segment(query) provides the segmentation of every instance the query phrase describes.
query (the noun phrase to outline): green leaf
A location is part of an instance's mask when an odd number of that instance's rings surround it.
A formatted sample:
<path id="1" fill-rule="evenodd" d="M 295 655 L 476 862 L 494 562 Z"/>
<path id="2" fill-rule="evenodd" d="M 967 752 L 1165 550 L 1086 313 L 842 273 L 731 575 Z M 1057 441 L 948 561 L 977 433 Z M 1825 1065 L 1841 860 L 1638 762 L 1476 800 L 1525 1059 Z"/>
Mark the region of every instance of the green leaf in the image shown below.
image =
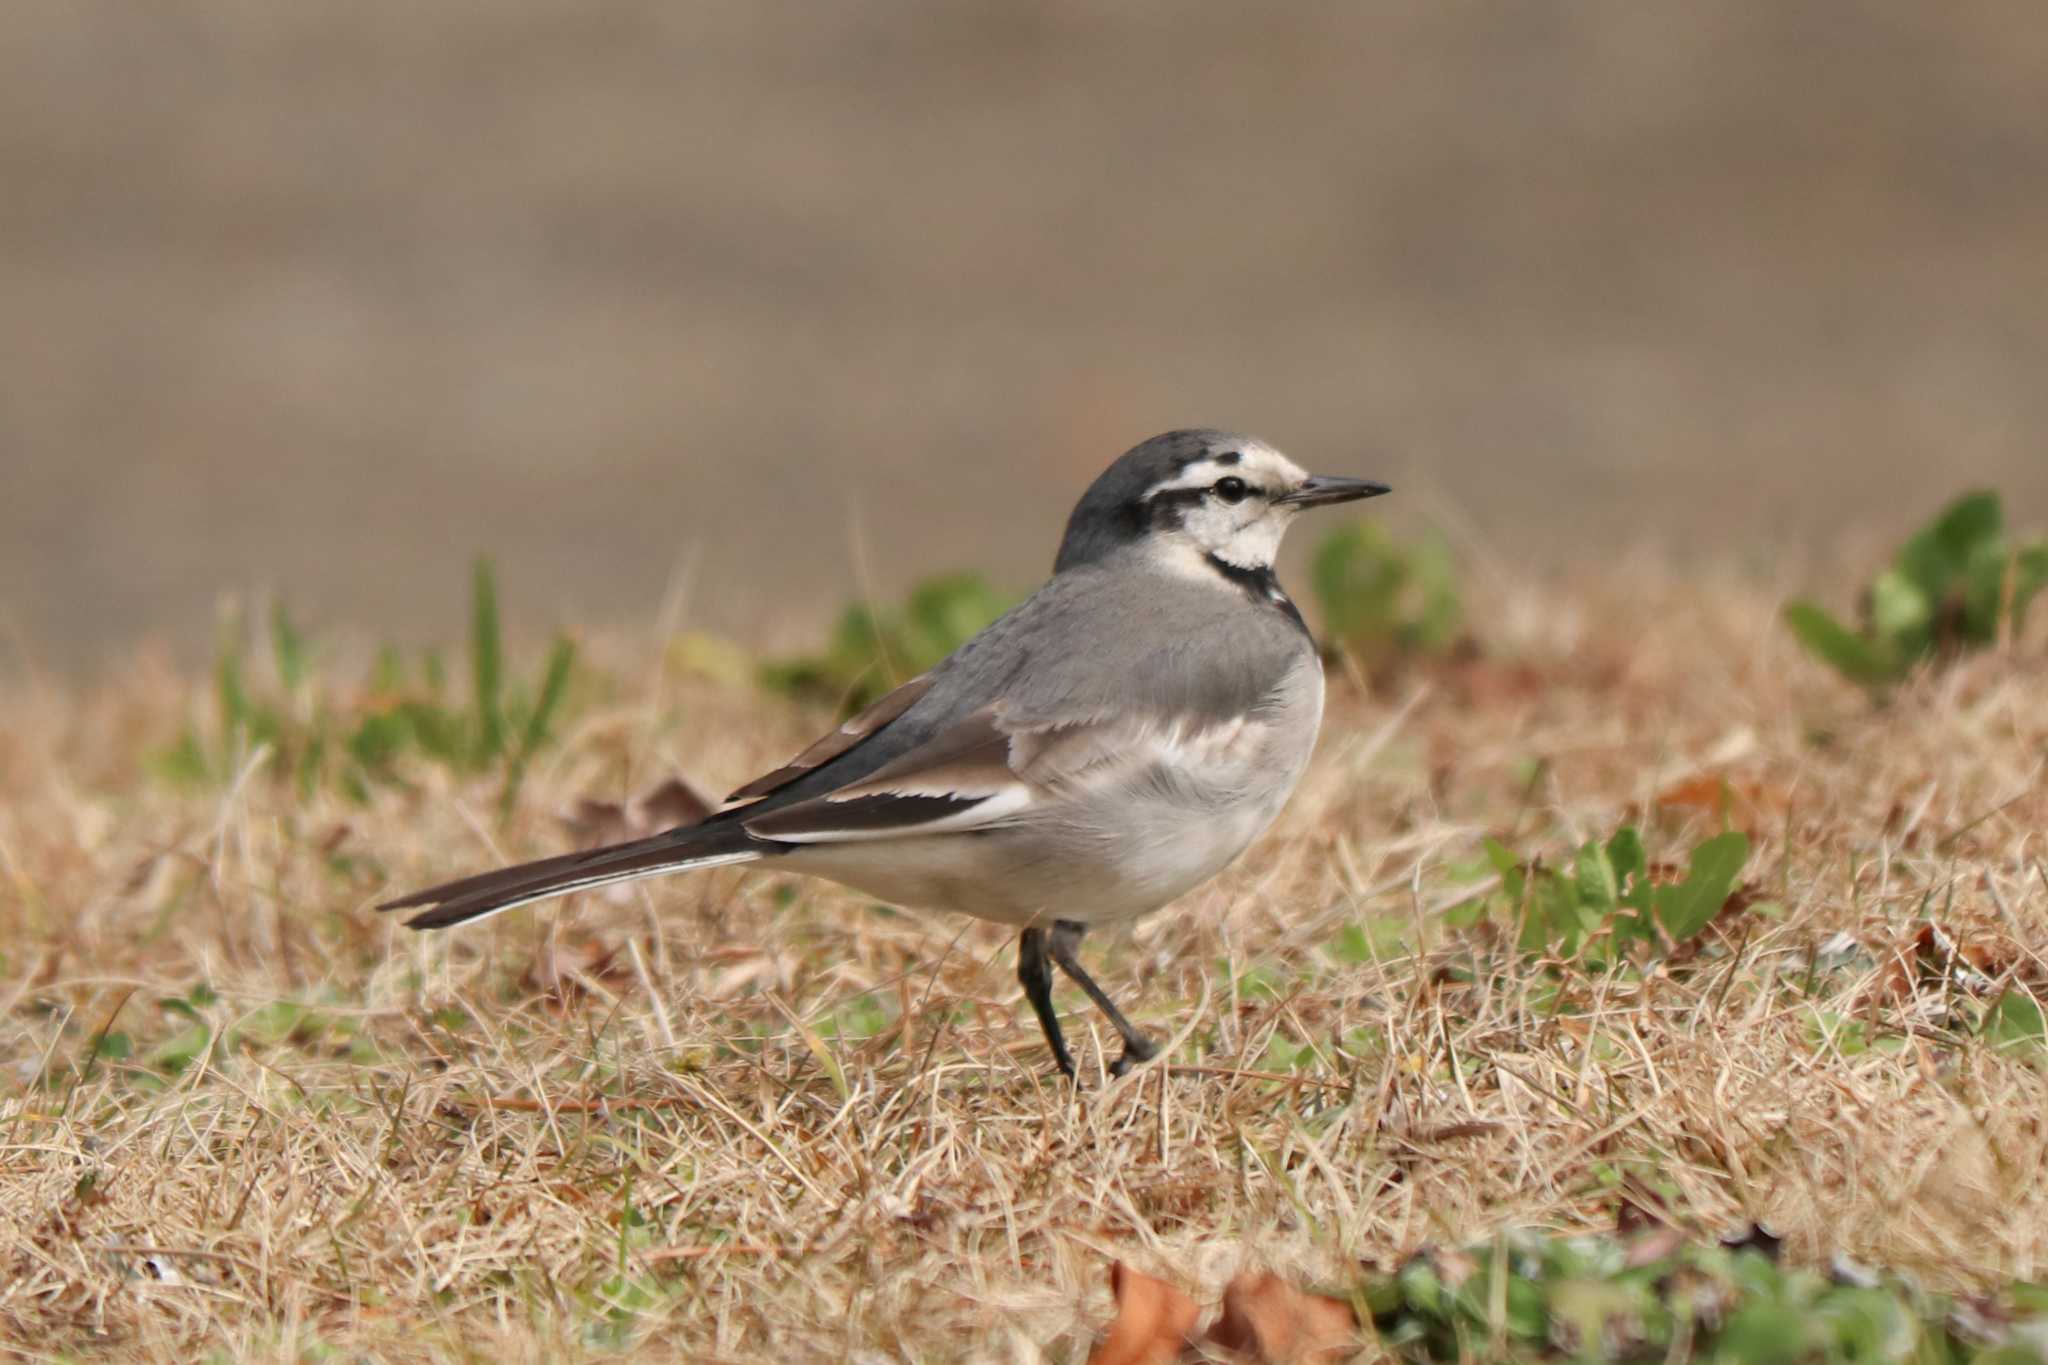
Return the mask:
<path id="1" fill-rule="evenodd" d="M 1487 902 L 1484 897 L 1475 897 L 1449 907 L 1442 913 L 1446 926 L 1455 929 L 1469 929 L 1478 924 L 1485 916 Z"/>
<path id="2" fill-rule="evenodd" d="M 1576 880 L 1579 899 L 1585 906 L 1602 914 L 1612 913 L 1619 904 L 1621 885 L 1613 860 L 1606 849 L 1596 842 L 1589 842 L 1578 851 L 1575 861 Z"/>
<path id="3" fill-rule="evenodd" d="M 1606 849 L 1607 857 L 1619 884 L 1644 878 L 1647 873 L 1647 855 L 1639 832 L 1634 826 L 1624 826 L 1610 839 Z"/>
<path id="4" fill-rule="evenodd" d="M 345 742 L 349 753 L 363 767 L 377 773 L 382 770 L 413 740 L 412 729 L 403 710 L 368 713 L 359 720 L 355 729 Z"/>
<path id="5" fill-rule="evenodd" d="M 1701 931 L 1726 904 L 1750 855 L 1749 837 L 1739 831 L 1731 831 L 1702 843 L 1692 854 L 1688 875 L 1682 884 L 1658 889 L 1655 902 L 1657 919 L 1673 943 L 1682 943 Z"/>
<path id="6" fill-rule="evenodd" d="M 1721 1329 L 1715 1360 L 1728 1362 L 1732 1365 L 1795 1365 L 1807 1357 L 1809 1341 L 1806 1315 L 1794 1307 L 1770 1303 L 1758 1303 L 1743 1308 L 1731 1315 Z"/>
<path id="7" fill-rule="evenodd" d="M 503 661 L 500 620 L 494 571 L 488 558 L 478 557 L 473 568 L 471 651 L 473 690 L 479 762 L 497 758 L 504 750 L 505 725 L 502 707 Z"/>
<path id="8" fill-rule="evenodd" d="M 1904 668 L 1888 649 L 1871 639 L 1852 633 L 1822 608 L 1810 602 L 1798 601 L 1786 605 L 1784 620 L 1810 652 L 1854 682 L 1867 687 L 1879 686 L 1897 681 L 1904 674 Z"/>
<path id="9" fill-rule="evenodd" d="M 1875 634 L 1882 638 L 1892 638 L 1930 629 L 1934 618 L 1935 596 L 1896 569 L 1884 571 L 1873 583 L 1871 591 L 1871 625 Z"/>
<path id="10" fill-rule="evenodd" d="M 1962 495 L 1902 547 L 1896 561 L 1899 571 L 1920 588 L 1929 599 L 1940 600 L 1966 570 L 1974 552 L 1982 545 L 1999 543 L 2003 535 L 2004 524 L 2001 495 L 1993 491 L 1978 491 Z"/>
<path id="11" fill-rule="evenodd" d="M 212 1040 L 211 1030 L 204 1023 L 194 1023 L 172 1038 L 151 1051 L 146 1061 L 155 1069 L 174 1074 L 181 1072 L 189 1067 L 205 1053 Z"/>
<path id="12" fill-rule="evenodd" d="M 289 1041 L 304 1028 L 310 1033 L 317 1020 L 305 1005 L 291 1001 L 276 1001 L 257 1010 L 242 1020 L 235 1028 L 235 1036 L 263 1046 L 274 1046 Z"/>
<path id="13" fill-rule="evenodd" d="M 1330 955 L 1340 964 L 1354 966 L 1385 960 L 1407 951 L 1410 925 L 1402 916 L 1388 914 L 1372 916 L 1365 920 L 1346 923 L 1328 948 Z"/>
<path id="14" fill-rule="evenodd" d="M 2048 1044 L 2048 1022 L 2039 1003 L 2016 986 L 2003 992 L 1985 1013 L 1980 1032 L 1985 1040 L 2001 1050 L 2036 1049 Z"/>

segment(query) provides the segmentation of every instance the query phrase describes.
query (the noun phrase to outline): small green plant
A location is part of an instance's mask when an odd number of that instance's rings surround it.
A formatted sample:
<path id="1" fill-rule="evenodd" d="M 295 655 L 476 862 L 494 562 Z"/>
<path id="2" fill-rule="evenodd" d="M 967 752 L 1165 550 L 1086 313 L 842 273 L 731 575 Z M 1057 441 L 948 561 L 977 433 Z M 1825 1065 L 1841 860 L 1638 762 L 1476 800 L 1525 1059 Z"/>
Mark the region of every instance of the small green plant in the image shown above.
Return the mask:
<path id="1" fill-rule="evenodd" d="M 933 666 L 1006 611 L 1013 602 L 973 573 L 961 573 L 926 579 L 915 586 L 901 609 L 858 603 L 845 609 L 824 653 L 764 662 L 759 677 L 764 687 L 856 711 L 886 693 L 897 684 Z"/>
<path id="2" fill-rule="evenodd" d="M 154 762 L 158 773 L 180 783 L 215 783 L 230 780 L 248 756 L 262 750 L 269 772 L 295 781 L 305 796 L 330 779 L 354 799 L 365 800 L 372 782 L 398 782 L 401 757 L 412 752 L 469 774 L 497 770 L 503 774 L 502 802 L 511 805 L 532 755 L 546 742 L 570 687 L 576 655 L 573 640 L 558 636 L 532 689 L 507 681 L 495 574 L 486 559 L 473 566 L 470 647 L 471 686 L 465 700 L 451 700 L 446 668 L 435 652 L 424 656 L 415 676 L 391 646 L 379 652 L 364 693 L 353 702 L 333 699 L 314 666 L 314 648 L 280 602 L 269 611 L 267 686 L 252 682 L 251 633 L 239 612 L 223 619 L 213 676 L 217 723 L 211 742 L 192 724 Z"/>
<path id="3" fill-rule="evenodd" d="M 2014 546 L 2007 539 L 2001 498 L 1996 492 L 1975 492 L 1960 498 L 1902 546 L 1891 565 L 1868 586 L 1861 599 L 1861 628 L 1853 630 L 1812 601 L 1796 601 L 1785 607 L 1785 621 L 1810 652 L 1868 690 L 1881 693 L 1925 661 L 1949 659 L 1996 642 L 2002 628 L 2016 630 L 2031 600 L 2048 582 L 2048 539 Z"/>
<path id="4" fill-rule="evenodd" d="M 1518 946 L 1523 952 L 1550 954 L 1596 969 L 1648 952 L 1669 951 L 1697 937 L 1732 900 L 1751 850 L 1747 836 L 1735 830 L 1707 839 L 1693 850 L 1685 870 L 1649 861 L 1638 830 L 1626 826 L 1604 843 L 1591 840 L 1575 851 L 1568 865 L 1555 867 L 1521 857 L 1494 838 L 1485 842 L 1486 859 L 1500 879 L 1498 890 L 1451 910 L 1452 923 L 1472 924 L 1494 909 L 1514 924 Z"/>
<path id="5" fill-rule="evenodd" d="M 1778 1262 L 1771 1239 L 1754 1234 L 1738 1244 L 1682 1243 L 1660 1227 L 1630 1237 L 1559 1237 L 1518 1230 L 1459 1251 L 1425 1252 L 1367 1286 L 1362 1295 L 1382 1345 L 1411 1360 L 1542 1360 L 1775 1362 L 1902 1361 L 1937 1363 L 2039 1361 L 2048 1342 L 2048 1288 L 2017 1282 L 1962 1309 L 1947 1297 L 1926 1292 L 1898 1277 L 1840 1263 L 1832 1276 Z"/>
<path id="6" fill-rule="evenodd" d="M 1447 654 L 1464 639 L 1464 614 L 1456 563 L 1446 539 L 1431 531 L 1410 542 L 1397 541 L 1377 523 L 1360 520 L 1336 530 L 1317 543 L 1312 562 L 1312 585 L 1326 635 L 1332 647 L 1349 654 L 1367 669 L 1380 669 L 1403 658 Z"/>
<path id="7" fill-rule="evenodd" d="M 1986 1010 L 1980 1025 L 1981 1036 L 1994 1046 L 2003 1050 L 2039 1055 L 2048 1045 L 2048 1020 L 2038 1002 L 2020 987 L 2010 987 L 2001 993 Z"/>

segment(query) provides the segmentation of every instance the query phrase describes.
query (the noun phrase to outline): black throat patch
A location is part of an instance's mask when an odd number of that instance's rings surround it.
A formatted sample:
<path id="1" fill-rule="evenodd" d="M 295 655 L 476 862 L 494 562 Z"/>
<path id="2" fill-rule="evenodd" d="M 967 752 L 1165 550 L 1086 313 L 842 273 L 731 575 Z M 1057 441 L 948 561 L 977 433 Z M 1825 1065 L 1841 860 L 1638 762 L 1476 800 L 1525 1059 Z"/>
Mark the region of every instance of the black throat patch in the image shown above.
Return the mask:
<path id="1" fill-rule="evenodd" d="M 1253 569 L 1240 567 L 1210 552 L 1206 557 L 1206 562 L 1225 579 L 1236 586 L 1255 602 L 1278 610 L 1296 625 L 1305 636 L 1310 634 L 1302 614 L 1282 588 L 1272 566 Z"/>

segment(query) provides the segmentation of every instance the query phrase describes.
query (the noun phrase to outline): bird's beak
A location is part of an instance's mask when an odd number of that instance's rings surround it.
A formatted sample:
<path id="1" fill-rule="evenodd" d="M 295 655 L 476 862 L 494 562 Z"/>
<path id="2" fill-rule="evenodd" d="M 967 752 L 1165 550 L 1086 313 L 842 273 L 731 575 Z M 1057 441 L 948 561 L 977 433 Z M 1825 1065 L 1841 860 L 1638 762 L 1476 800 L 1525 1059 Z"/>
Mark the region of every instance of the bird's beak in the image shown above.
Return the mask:
<path id="1" fill-rule="evenodd" d="M 1279 504 L 1300 507 L 1322 506 L 1379 496 L 1392 491 L 1386 484 L 1342 476 L 1311 476 L 1299 487 L 1274 499 Z"/>

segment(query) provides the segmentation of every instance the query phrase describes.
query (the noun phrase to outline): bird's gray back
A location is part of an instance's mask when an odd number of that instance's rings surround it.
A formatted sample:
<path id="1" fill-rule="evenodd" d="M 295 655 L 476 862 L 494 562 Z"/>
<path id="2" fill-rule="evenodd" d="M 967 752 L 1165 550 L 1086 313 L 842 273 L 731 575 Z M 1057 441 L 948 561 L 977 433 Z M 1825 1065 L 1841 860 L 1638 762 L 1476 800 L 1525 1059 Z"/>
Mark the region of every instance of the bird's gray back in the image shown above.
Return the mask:
<path id="1" fill-rule="evenodd" d="M 738 812 L 750 818 L 833 791 L 865 777 L 998 701 L 1004 727 L 1024 729 L 1086 723 L 1114 713 L 1148 713 L 1194 721 L 1222 721 L 1257 710 L 1277 694 L 1289 672 L 1313 652 L 1313 644 L 1292 618 L 1269 604 L 1252 601 L 1222 580 L 1211 582 L 1125 559 L 1063 571 L 932 670 L 930 688 L 898 718 L 851 749 Z"/>

